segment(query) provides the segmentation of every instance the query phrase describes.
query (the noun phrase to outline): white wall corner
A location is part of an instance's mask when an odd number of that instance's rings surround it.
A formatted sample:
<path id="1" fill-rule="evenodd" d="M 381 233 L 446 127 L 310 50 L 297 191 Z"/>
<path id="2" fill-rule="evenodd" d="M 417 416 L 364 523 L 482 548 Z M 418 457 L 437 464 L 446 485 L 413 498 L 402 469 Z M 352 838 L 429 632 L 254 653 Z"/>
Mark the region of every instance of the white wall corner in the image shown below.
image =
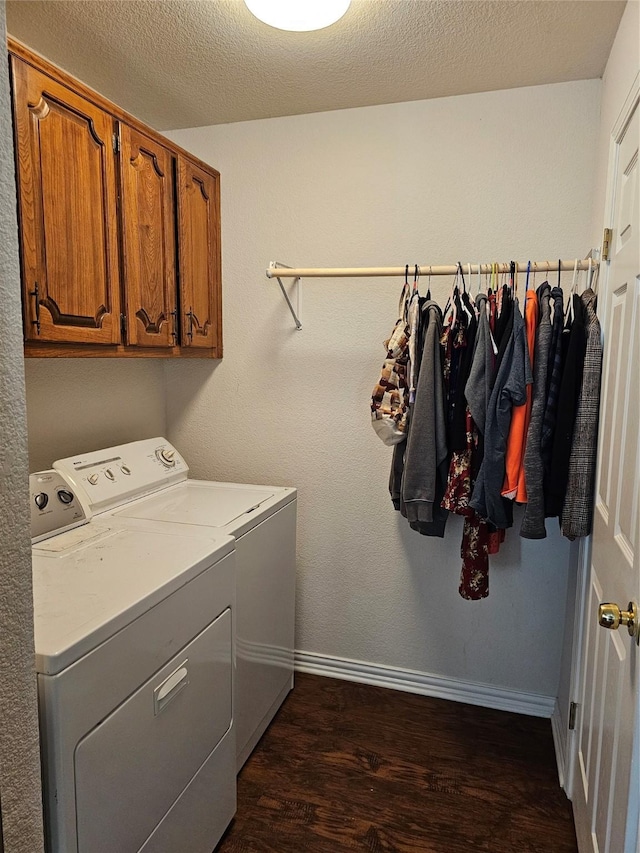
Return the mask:
<path id="1" fill-rule="evenodd" d="M 295 670 L 302 672 L 388 688 L 493 709 L 552 719 L 556 709 L 556 701 L 553 697 L 507 689 L 490 685 L 450 678 L 411 670 L 394 668 L 361 661 L 345 659 L 296 650 L 295 655 Z M 556 738 L 554 730 L 554 743 Z"/>

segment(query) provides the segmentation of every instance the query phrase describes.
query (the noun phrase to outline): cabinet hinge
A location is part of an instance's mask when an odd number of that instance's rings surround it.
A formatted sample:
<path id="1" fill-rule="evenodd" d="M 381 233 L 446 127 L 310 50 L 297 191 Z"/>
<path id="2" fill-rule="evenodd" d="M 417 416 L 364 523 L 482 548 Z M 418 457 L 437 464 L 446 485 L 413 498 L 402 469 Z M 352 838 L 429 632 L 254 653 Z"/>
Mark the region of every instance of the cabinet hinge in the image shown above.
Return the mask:
<path id="1" fill-rule="evenodd" d="M 121 334 L 123 343 L 126 343 L 127 337 L 127 318 L 125 314 L 120 314 L 121 328 Z"/>
<path id="2" fill-rule="evenodd" d="M 610 256 L 610 250 L 612 239 L 613 234 L 612 229 L 608 228 L 604 228 L 602 248 L 601 259 L 604 261 L 608 261 Z"/>
<path id="3" fill-rule="evenodd" d="M 119 135 L 116 131 L 116 133 L 113 133 L 113 147 L 114 153 L 119 153 L 120 149 L 120 140 Z"/>
<path id="4" fill-rule="evenodd" d="M 579 705 L 575 702 L 571 702 L 569 712 L 569 720 L 568 729 L 572 732 L 575 728 L 577 712 Z"/>

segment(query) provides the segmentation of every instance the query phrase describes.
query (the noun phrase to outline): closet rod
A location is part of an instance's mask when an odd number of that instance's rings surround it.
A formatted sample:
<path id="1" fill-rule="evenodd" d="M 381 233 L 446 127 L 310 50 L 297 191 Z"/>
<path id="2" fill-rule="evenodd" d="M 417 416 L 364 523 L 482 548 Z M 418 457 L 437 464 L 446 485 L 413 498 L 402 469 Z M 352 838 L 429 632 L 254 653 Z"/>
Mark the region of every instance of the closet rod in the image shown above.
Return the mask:
<path id="1" fill-rule="evenodd" d="M 272 261 L 265 273 L 269 279 L 280 278 L 301 278 L 372 277 L 400 277 L 405 275 L 405 267 L 337 268 L 289 268 Z M 558 271 L 560 263 L 560 271 L 574 271 L 575 260 L 545 261 L 531 262 L 531 272 L 535 271 L 538 275 Z M 457 265 L 438 266 L 425 264 L 418 266 L 421 276 L 456 275 Z M 470 269 L 472 275 L 480 273 L 489 275 L 495 267 L 490 263 L 477 265 L 472 263 Z M 592 271 L 598 267 L 598 260 L 583 259 L 578 261 L 577 270 L 588 271 L 590 263 Z M 510 262 L 497 264 L 497 273 L 510 273 Z M 516 263 L 517 272 L 526 273 L 529 261 Z M 463 274 L 469 273 L 469 263 L 462 263 Z M 409 264 L 409 275 L 413 276 L 414 264 Z"/>

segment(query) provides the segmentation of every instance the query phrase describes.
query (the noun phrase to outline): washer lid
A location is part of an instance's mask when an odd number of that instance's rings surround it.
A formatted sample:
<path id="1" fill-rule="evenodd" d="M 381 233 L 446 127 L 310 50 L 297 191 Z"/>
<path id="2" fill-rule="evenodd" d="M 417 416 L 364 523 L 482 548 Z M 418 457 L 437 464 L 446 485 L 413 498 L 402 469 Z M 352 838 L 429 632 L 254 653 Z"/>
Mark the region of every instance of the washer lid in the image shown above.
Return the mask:
<path id="1" fill-rule="evenodd" d="M 51 674 L 59 672 L 104 641 L 234 549 L 234 539 L 223 535 L 212 540 L 171 534 L 112 528 L 92 523 L 45 541 L 32 549 L 36 662 L 38 672 Z"/>
<path id="2" fill-rule="evenodd" d="M 214 527 L 224 527 L 240 517 L 256 510 L 275 495 L 277 489 L 250 485 L 208 482 L 191 480 L 178 484 L 152 496 L 127 506 L 113 514 L 115 518 L 133 518 Z"/>

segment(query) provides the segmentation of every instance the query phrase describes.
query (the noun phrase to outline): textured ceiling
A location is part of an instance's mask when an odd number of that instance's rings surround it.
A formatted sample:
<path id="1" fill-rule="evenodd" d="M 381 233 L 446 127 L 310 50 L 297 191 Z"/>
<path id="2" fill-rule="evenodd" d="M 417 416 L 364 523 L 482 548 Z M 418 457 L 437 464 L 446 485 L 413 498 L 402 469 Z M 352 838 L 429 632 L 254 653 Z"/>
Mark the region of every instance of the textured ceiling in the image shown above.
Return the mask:
<path id="1" fill-rule="evenodd" d="M 436 97 L 597 77 L 601 76 L 625 3 L 611 0 L 356 0 L 338 24 L 314 33 L 285 33 L 255 20 L 241 0 L 7 0 L 7 31 L 157 129 L 188 127 Z"/>

